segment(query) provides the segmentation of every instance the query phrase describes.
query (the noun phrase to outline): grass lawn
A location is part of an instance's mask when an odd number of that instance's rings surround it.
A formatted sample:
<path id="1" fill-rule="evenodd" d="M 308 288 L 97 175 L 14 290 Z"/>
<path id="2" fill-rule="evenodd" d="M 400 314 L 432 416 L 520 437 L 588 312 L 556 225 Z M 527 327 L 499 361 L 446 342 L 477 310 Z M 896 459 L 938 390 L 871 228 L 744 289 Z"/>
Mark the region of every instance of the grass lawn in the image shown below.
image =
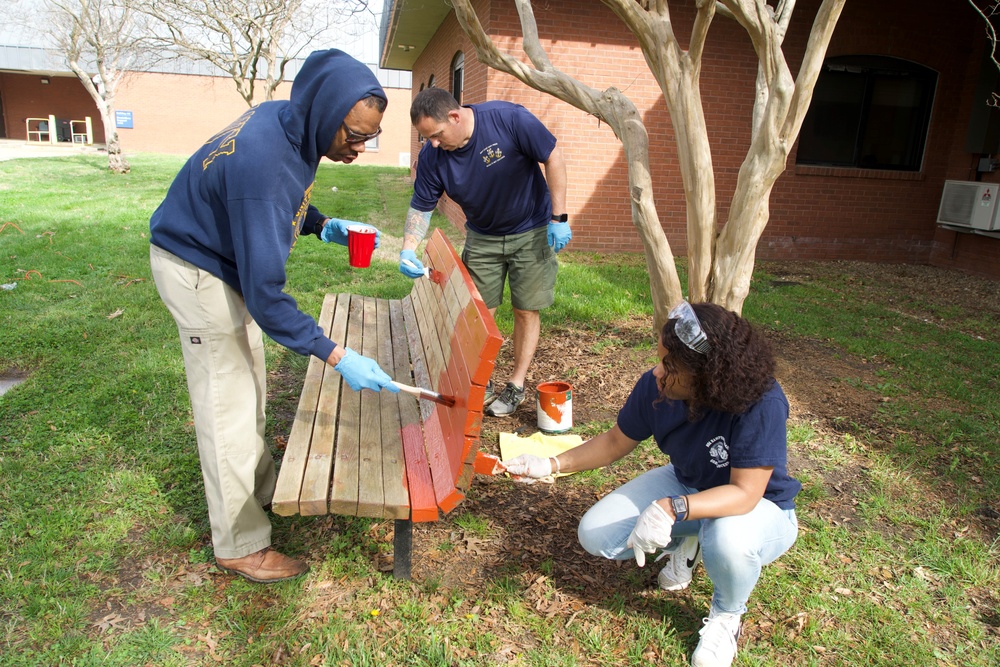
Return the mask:
<path id="1" fill-rule="evenodd" d="M 476 573 L 475 587 L 447 587 L 437 578 L 398 583 L 378 570 L 376 554 L 390 548 L 391 523 L 341 517 L 275 518 L 275 539 L 291 553 L 308 554 L 313 570 L 303 579 L 261 588 L 215 570 L 191 415 L 176 328 L 149 279 L 147 222 L 183 161 L 175 157 L 135 155 L 130 175 L 112 176 L 100 155 L 0 162 L 0 283 L 17 286 L 0 292 L 0 374 L 26 379 L 0 398 L 0 665 L 605 665 L 686 664 L 700 622 L 668 595 L 641 591 L 633 570 L 605 566 L 624 585 L 604 596 L 600 583 L 557 578 L 563 555 L 554 552 L 537 566 Z M 737 658 L 739 665 L 1000 665 L 1000 550 L 997 539 L 1000 481 L 1000 319 L 992 308 L 970 309 L 924 297 L 919 289 L 830 268 L 790 281 L 778 263 L 760 266 L 743 313 L 799 354 L 819 342 L 842 362 L 872 369 L 846 378 L 862 394 L 878 397 L 872 420 L 828 424 L 803 416 L 789 423 L 791 452 L 801 459 L 800 539 L 787 555 L 766 570 L 746 616 L 751 622 Z M 349 269 L 346 248 L 301 238 L 291 254 L 288 290 L 306 312 L 318 313 L 324 293 L 336 291 L 400 298 L 412 283 L 397 271 L 399 240 L 410 191 L 404 170 L 327 164 L 320 169 L 312 201 L 328 215 L 372 222 L 383 230 L 383 245 L 366 271 Z M 603 257 L 563 252 L 556 305 L 543 316 L 543 325 L 594 336 L 652 314 L 642 255 Z M 307 360 L 267 341 L 271 385 L 268 441 L 285 436 Z M 445 523 L 438 553 L 516 529 L 460 508 Z M 647 444 L 626 467 L 561 480 L 551 492 L 592 496 L 643 467 L 654 450 Z M 701 576 L 683 598 L 706 609 L 711 588 Z M 608 426 L 598 421 L 575 425 L 584 435 Z M 510 333 L 510 309 L 498 310 L 499 327 Z M 850 469 L 862 483 L 837 484 L 837 476 Z M 457 247 L 462 236 L 436 216 Z M 648 340 L 633 345 L 639 355 L 652 352 Z M 630 388 L 634 376 L 608 379 Z"/>

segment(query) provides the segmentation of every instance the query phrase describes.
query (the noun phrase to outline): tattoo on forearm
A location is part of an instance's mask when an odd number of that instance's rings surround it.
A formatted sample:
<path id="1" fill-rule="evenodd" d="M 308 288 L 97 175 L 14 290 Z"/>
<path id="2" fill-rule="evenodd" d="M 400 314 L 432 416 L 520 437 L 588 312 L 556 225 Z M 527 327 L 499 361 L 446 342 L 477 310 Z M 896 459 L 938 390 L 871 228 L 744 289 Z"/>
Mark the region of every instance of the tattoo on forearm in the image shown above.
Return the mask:
<path id="1" fill-rule="evenodd" d="M 426 234 L 429 228 L 432 212 L 423 212 L 410 208 L 408 211 L 404 228 L 404 238 L 408 236 L 412 236 L 419 242 Z"/>

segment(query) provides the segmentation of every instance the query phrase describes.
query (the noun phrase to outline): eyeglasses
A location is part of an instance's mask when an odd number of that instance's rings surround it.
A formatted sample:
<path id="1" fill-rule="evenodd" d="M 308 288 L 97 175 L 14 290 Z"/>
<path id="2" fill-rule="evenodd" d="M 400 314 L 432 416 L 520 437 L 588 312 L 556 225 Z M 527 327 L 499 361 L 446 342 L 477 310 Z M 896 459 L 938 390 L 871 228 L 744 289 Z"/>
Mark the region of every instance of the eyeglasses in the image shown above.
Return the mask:
<path id="1" fill-rule="evenodd" d="M 382 128 L 380 126 L 374 133 L 368 134 L 364 134 L 353 130 L 344 123 L 341 124 L 347 134 L 345 140 L 347 144 L 365 143 L 379 136 L 382 132 Z"/>
<path id="2" fill-rule="evenodd" d="M 674 332 L 684 345 L 696 352 L 704 355 L 711 350 L 711 345 L 708 341 L 695 312 L 691 304 L 685 300 L 676 305 L 668 314 L 668 319 L 675 320 Z"/>

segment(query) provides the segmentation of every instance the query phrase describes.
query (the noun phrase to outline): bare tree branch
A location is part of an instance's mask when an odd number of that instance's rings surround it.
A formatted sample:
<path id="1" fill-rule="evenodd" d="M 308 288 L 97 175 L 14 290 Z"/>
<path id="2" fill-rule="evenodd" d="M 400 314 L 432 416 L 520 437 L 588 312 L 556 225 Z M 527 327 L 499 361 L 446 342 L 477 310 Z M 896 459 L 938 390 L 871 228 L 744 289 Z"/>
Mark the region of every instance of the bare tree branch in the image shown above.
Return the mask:
<path id="1" fill-rule="evenodd" d="M 142 9 L 156 24 L 154 43 L 161 49 L 170 51 L 176 56 L 198 61 L 206 61 L 232 78 L 239 93 L 250 107 L 256 102 L 262 86 L 264 99 L 272 100 L 277 87 L 284 81 L 287 65 L 307 49 L 315 46 L 317 37 L 338 22 L 346 23 L 349 16 L 369 11 L 366 0 L 202 0 L 144 0 Z"/>
<path id="2" fill-rule="evenodd" d="M 987 6 L 982 9 L 976 0 L 968 0 L 969 3 L 986 24 L 985 29 L 990 47 L 989 57 L 996 68 L 1000 71 L 1000 63 L 997 59 L 997 55 L 998 37 L 996 28 L 993 23 L 993 18 L 1000 14 L 1000 3 L 996 2 L 983 3 Z M 988 105 L 996 107 L 1000 107 L 1000 94 L 993 90 Z"/>

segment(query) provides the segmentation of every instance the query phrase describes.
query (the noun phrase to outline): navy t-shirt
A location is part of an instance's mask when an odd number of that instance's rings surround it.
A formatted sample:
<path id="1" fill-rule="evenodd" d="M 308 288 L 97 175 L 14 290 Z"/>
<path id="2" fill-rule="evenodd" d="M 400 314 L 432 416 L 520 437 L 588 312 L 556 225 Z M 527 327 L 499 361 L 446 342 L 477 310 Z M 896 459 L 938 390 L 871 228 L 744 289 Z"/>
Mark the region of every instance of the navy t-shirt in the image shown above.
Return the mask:
<path id="1" fill-rule="evenodd" d="M 729 484 L 731 468 L 774 467 L 763 497 L 784 509 L 794 509 L 794 498 L 801 489 L 801 483 L 788 475 L 786 425 L 789 412 L 788 402 L 779 384 L 775 381 L 772 387 L 744 413 L 739 415 L 709 410 L 696 423 L 687 420 L 687 406 L 681 400 L 660 399 L 656 380 L 651 369 L 640 378 L 618 416 L 617 423 L 621 431 L 630 439 L 641 441 L 652 436 L 660 449 L 669 456 L 679 480 L 687 486 L 702 490 Z"/>
<path id="2" fill-rule="evenodd" d="M 411 207 L 419 211 L 433 211 L 444 192 L 461 207 L 466 216 L 468 228 L 485 235 L 499 236 L 525 232 L 548 224 L 551 218 L 551 197 L 539 163 L 547 161 L 556 144 L 556 139 L 540 121 L 523 106 L 501 101 L 468 106 L 475 113 L 474 131 L 466 146 L 453 151 L 445 151 L 426 142 L 419 154 Z"/>

